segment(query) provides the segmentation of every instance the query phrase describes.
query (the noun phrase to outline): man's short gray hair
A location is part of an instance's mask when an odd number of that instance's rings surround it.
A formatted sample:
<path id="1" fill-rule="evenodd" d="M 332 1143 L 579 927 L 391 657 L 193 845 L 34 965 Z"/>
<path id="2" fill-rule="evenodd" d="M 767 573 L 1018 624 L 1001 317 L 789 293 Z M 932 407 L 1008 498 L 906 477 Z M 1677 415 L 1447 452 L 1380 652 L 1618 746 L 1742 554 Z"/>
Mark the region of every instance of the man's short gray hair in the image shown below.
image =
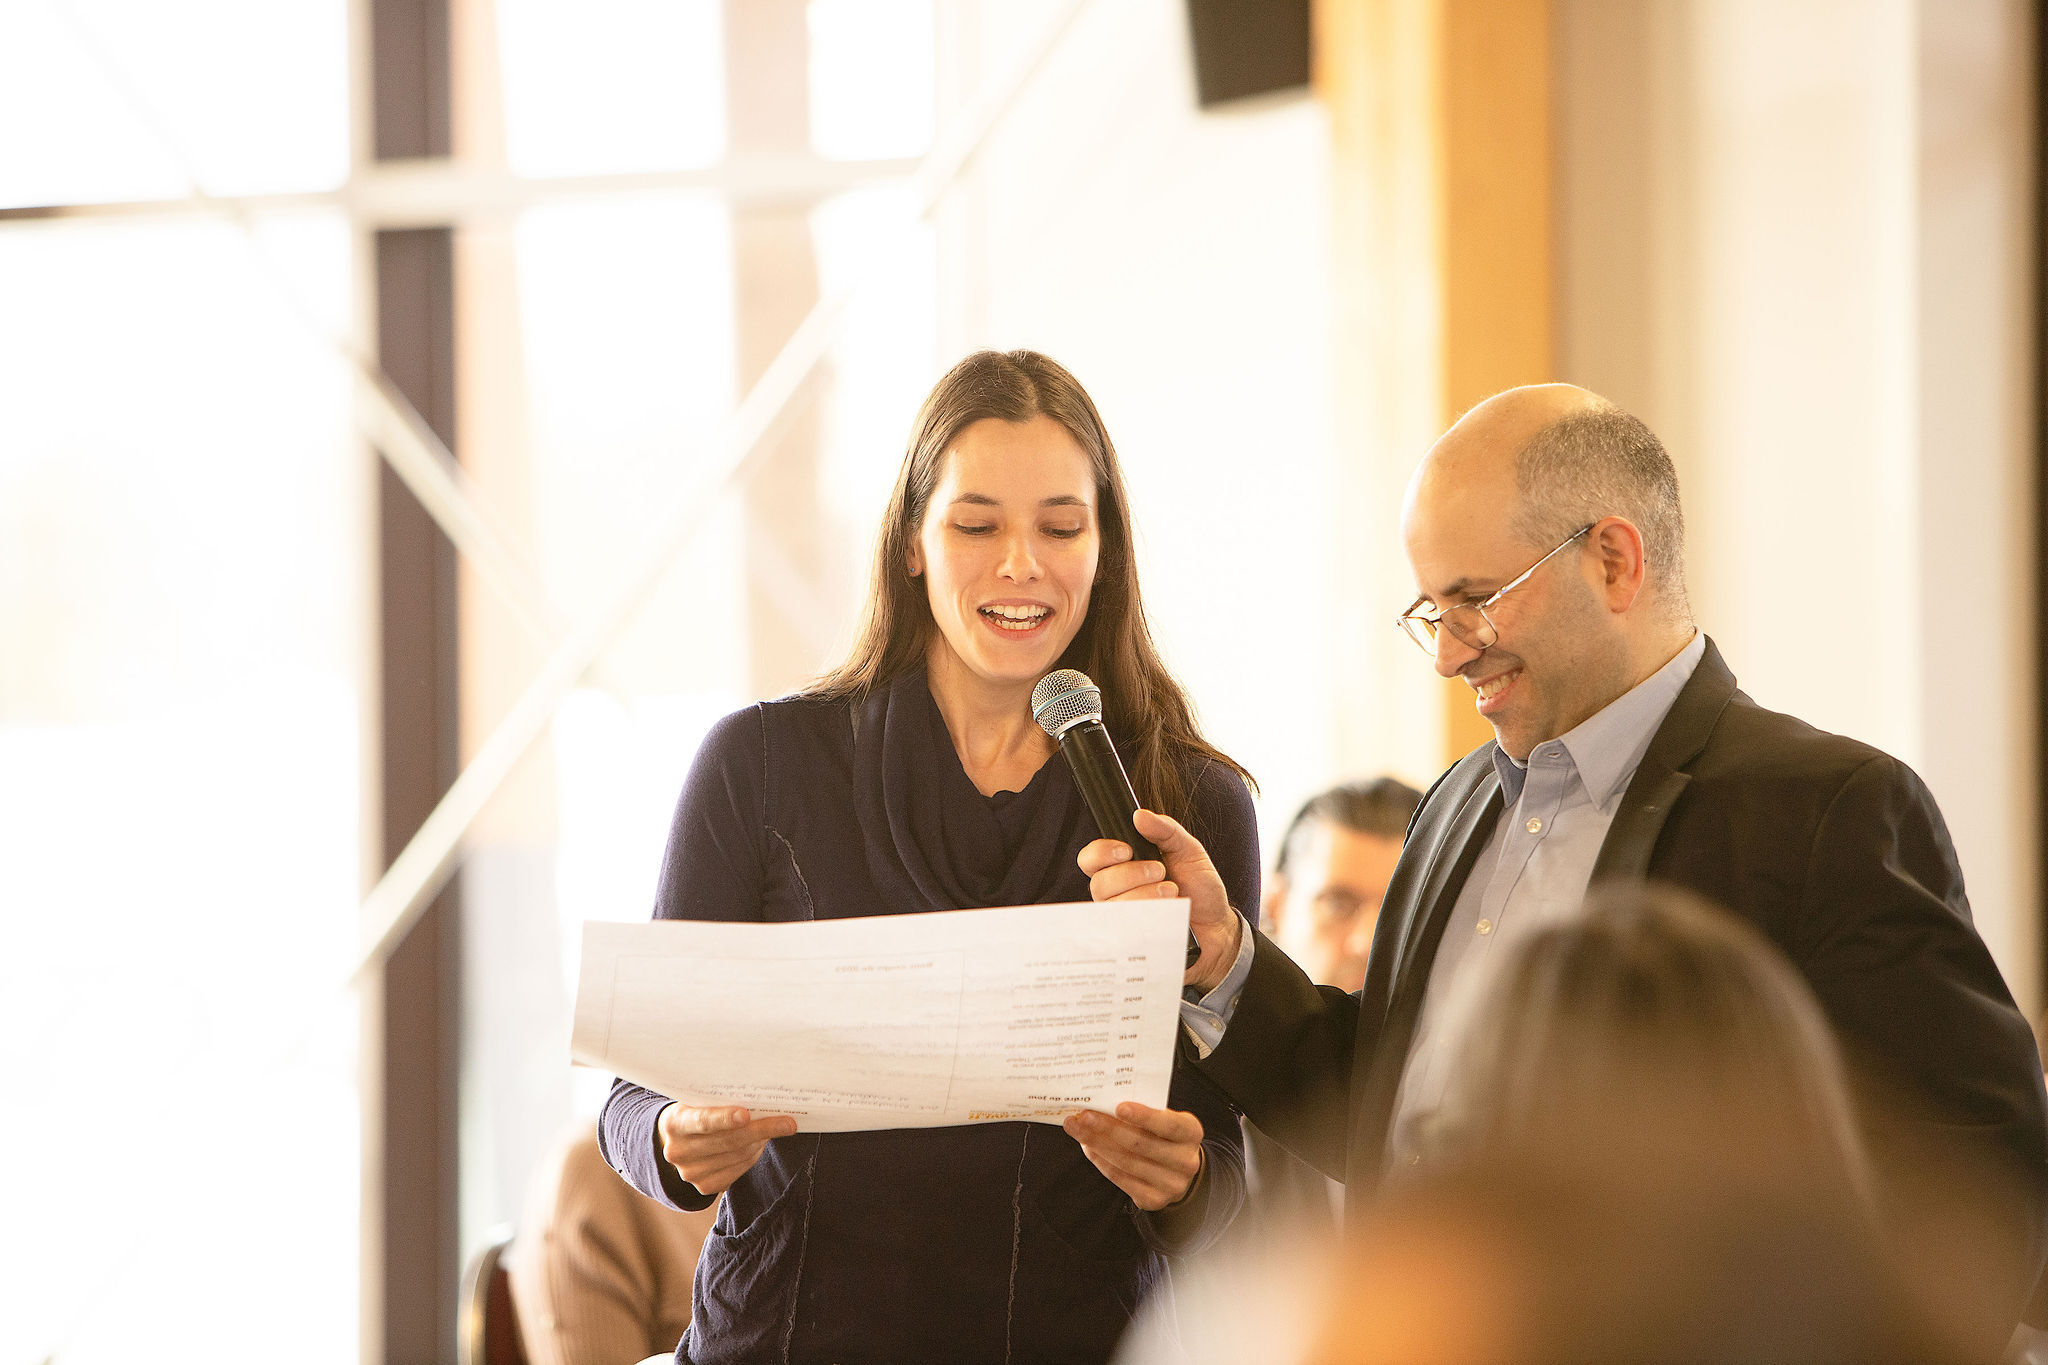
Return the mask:
<path id="1" fill-rule="evenodd" d="M 1675 467 L 1659 440 L 1642 421 L 1613 405 L 1601 405 L 1560 418 L 1540 430 L 1518 453 L 1516 474 L 1519 503 L 1515 531 L 1532 546 L 1548 548 L 1585 526 L 1606 516 L 1622 516 L 1642 532 L 1648 577 L 1666 608 L 1684 620 L 1691 616 L 1683 577 L 1684 521 Z"/>

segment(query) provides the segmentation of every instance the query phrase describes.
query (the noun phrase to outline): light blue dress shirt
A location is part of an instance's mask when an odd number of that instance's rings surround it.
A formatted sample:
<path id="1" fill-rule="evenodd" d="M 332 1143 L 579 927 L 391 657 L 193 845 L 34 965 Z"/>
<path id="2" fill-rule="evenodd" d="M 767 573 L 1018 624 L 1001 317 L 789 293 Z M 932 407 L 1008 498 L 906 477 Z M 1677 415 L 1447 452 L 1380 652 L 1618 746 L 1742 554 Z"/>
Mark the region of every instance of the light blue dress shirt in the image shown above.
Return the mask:
<path id="1" fill-rule="evenodd" d="M 1492 758 L 1502 786 L 1503 814 L 1460 893 L 1432 963 L 1423 1006 L 1395 1102 L 1388 1151 L 1391 1164 L 1418 1161 L 1421 1136 L 1443 1100 L 1449 1080 L 1447 1012 L 1461 982 L 1480 973 L 1504 948 L 1547 922 L 1578 912 L 1601 848 L 1626 789 L 1650 743 L 1704 653 L 1704 637 L 1696 633 L 1689 644 L 1655 674 L 1562 737 L 1537 745 L 1524 765 L 1495 748 Z"/>
<path id="2" fill-rule="evenodd" d="M 1444 1011 L 1459 981 L 1482 969 L 1500 947 L 1559 914 L 1574 912 L 1584 896 L 1595 861 L 1627 787 L 1653 737 L 1704 654 L 1705 638 L 1696 632 L 1688 644 L 1658 671 L 1571 731 L 1537 746 L 1524 765 L 1496 748 L 1492 757 L 1503 787 L 1504 812 L 1460 894 L 1433 961 L 1419 1021 L 1396 1098 L 1389 1161 L 1402 1164 L 1414 1160 L 1418 1136 L 1442 1101 L 1446 1085 Z M 1182 1017 L 1204 1057 L 1219 1043 L 1247 978 L 1254 954 L 1252 934 L 1244 933 L 1238 957 L 1221 985 L 1198 1001 L 1183 1002 Z"/>

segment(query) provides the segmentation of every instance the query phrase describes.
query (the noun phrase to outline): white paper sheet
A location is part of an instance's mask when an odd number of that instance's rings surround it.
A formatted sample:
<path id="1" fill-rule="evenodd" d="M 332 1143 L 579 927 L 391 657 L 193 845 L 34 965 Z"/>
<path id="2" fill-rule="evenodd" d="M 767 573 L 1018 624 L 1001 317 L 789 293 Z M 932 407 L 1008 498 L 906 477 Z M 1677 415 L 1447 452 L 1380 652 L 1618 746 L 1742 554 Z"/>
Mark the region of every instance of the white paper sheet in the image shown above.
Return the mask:
<path id="1" fill-rule="evenodd" d="M 1172 1064 L 1188 924 L 1187 900 L 1112 905 L 1060 904 L 791 923 L 586 923 L 571 1049 L 576 1062 L 605 1069 L 689 1105 L 744 1105 L 758 1115 L 793 1114 L 807 1132 L 938 1126 L 1023 1119 L 1056 1123 L 1077 1108 L 1109 1112 L 1126 1099 L 1164 1108 Z"/>

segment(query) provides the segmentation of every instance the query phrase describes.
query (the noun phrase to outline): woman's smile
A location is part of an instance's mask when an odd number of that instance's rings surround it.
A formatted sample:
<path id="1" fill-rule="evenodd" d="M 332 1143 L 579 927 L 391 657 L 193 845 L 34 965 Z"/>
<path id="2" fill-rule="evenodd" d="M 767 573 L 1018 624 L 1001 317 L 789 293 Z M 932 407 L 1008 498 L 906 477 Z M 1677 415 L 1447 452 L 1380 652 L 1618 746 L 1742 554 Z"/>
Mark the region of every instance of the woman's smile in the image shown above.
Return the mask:
<path id="1" fill-rule="evenodd" d="M 1006 601 L 986 604 L 977 609 L 979 616 L 1000 634 L 1011 636 L 1029 636 L 1041 633 L 1055 615 L 1052 608 L 1042 603 Z"/>

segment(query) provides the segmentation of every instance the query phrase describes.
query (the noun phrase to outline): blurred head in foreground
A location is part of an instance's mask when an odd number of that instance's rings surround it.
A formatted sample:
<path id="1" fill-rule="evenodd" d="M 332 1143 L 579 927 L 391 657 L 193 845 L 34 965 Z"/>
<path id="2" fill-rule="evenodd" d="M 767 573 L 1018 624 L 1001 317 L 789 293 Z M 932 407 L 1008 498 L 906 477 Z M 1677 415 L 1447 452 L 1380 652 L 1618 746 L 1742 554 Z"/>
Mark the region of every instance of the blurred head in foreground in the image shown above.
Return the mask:
<path id="1" fill-rule="evenodd" d="M 1399 857 L 1407 824 L 1420 801 L 1421 793 L 1391 776 L 1334 786 L 1303 804 L 1283 836 L 1274 872 L 1263 897 L 1263 928 L 1316 982 L 1353 992 L 1361 988 L 1384 893 Z"/>
<path id="2" fill-rule="evenodd" d="M 1594 889 L 1581 915 L 1559 920 L 1513 942 L 1454 1012 L 1450 1087 L 1432 1141 L 1439 1156 L 1481 1162 L 1512 1157 L 1568 1170 L 1589 1163 L 1603 1172 L 1659 1174 L 1677 1162 L 1724 1188 L 1728 1182 L 1798 1185 L 1867 1211 L 1872 1176 L 1835 1037 L 1807 986 L 1776 948 L 1750 926 L 1691 895 L 1668 887 L 1630 885 Z"/>
<path id="3" fill-rule="evenodd" d="M 1635 887 L 1595 892 L 1582 915 L 1544 926 L 1508 948 L 1462 1007 L 1450 1090 L 1426 1174 L 1385 1200 L 1353 1247 L 1308 1358 L 1322 1365 L 1471 1361 L 1635 1365 L 1776 1365 L 1965 1360 L 1949 1323 L 1924 1312 L 1925 1295 L 1908 1292 L 1878 1234 L 1867 1160 L 1836 1044 L 1815 1000 L 1779 953 L 1750 927 L 1676 890 Z"/>
<path id="4" fill-rule="evenodd" d="M 1719 1197 L 1680 1172 L 1627 1185 L 1506 1161 L 1488 1167 L 1441 1170 L 1396 1192 L 1372 1216 L 1327 1286 L 1312 1346 L 1293 1358 L 1315 1365 L 1937 1365 L 1997 1359 L 1996 1350 L 1973 1355 L 1905 1289 L 1864 1220 L 1819 1193 L 1784 1188 L 1774 1197 L 1740 1184 Z"/>

